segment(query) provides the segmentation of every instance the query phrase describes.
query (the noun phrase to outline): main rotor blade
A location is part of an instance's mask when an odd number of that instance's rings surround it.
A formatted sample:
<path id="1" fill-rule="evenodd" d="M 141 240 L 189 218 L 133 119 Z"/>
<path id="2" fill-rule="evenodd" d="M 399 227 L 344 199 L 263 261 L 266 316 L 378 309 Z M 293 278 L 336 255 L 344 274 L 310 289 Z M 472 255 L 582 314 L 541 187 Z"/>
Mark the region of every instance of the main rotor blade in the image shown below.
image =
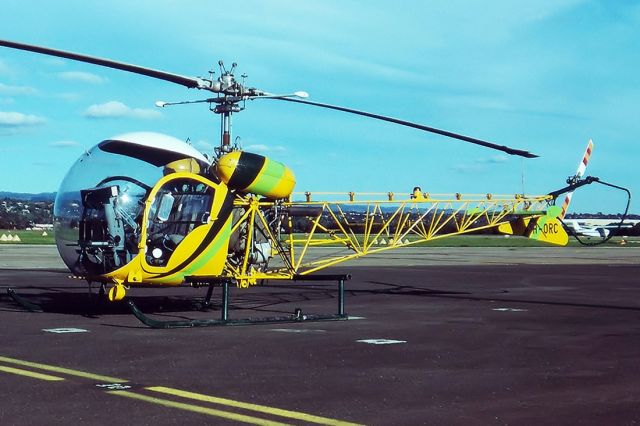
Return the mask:
<path id="1" fill-rule="evenodd" d="M 311 105 L 340 111 L 377 119 L 429 132 L 434 133 L 453 138 L 501 151 L 511 155 L 515 155 L 530 158 L 535 158 L 539 156 L 526 151 L 512 148 L 502 145 L 500 145 L 474 138 L 459 134 L 411 122 L 377 114 L 357 110 L 344 107 L 304 100 L 288 98 L 272 98 L 286 101 Z"/>
<path id="2" fill-rule="evenodd" d="M 107 67 L 143 75 L 154 78 L 167 81 L 185 86 L 189 88 L 208 89 L 211 87 L 204 80 L 197 78 L 184 76 L 144 67 L 86 55 L 44 47 L 20 43 L 4 40 L 0 40 L 0 46 L 44 54 Z"/>

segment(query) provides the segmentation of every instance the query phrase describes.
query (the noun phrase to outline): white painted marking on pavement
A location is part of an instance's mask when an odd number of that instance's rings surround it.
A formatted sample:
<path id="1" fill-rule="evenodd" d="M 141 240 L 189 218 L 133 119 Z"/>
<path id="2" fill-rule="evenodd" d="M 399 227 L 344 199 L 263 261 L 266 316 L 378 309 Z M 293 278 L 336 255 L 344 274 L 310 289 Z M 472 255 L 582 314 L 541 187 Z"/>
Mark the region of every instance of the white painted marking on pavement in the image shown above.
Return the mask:
<path id="1" fill-rule="evenodd" d="M 79 328 L 54 328 L 52 329 L 42 329 L 42 331 L 59 334 L 68 333 L 81 333 L 88 332 L 88 330 Z"/>
<path id="2" fill-rule="evenodd" d="M 324 333 L 327 331 L 325 330 L 316 330 L 296 329 L 285 329 L 281 328 L 279 329 L 270 329 L 270 331 L 280 332 L 287 333 Z"/>
<path id="3" fill-rule="evenodd" d="M 493 311 L 510 312 L 525 312 L 529 310 L 525 309 L 509 308 L 508 308 L 494 308 Z"/>
<path id="4" fill-rule="evenodd" d="M 407 343 L 407 341 L 403 340 L 381 339 L 360 339 L 362 340 L 357 340 L 357 342 L 369 344 L 379 345 L 398 344 Z"/>
<path id="5" fill-rule="evenodd" d="M 105 388 L 109 390 L 123 390 L 130 389 L 132 386 L 119 383 L 107 383 L 103 384 L 96 384 L 96 387 L 103 388 Z"/>

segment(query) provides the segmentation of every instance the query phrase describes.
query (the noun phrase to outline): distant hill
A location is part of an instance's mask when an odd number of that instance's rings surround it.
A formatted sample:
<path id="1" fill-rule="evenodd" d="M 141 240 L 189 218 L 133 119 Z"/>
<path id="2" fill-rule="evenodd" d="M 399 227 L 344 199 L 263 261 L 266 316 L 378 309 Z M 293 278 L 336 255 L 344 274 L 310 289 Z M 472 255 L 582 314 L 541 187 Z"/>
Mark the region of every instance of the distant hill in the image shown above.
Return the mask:
<path id="1" fill-rule="evenodd" d="M 15 200 L 28 201 L 45 201 L 52 202 L 55 200 L 56 192 L 48 192 L 35 194 L 27 193 L 19 193 L 0 191 L 0 199 L 4 199 L 6 198 Z"/>

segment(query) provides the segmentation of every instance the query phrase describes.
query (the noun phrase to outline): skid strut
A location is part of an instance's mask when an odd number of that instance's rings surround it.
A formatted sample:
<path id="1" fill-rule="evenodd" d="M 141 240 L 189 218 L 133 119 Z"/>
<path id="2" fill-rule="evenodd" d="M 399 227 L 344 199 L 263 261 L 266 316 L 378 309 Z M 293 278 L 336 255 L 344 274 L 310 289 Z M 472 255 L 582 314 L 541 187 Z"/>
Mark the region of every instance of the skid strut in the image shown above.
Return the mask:
<path id="1" fill-rule="evenodd" d="M 141 322 L 150 327 L 163 329 L 220 326 L 229 325 L 248 325 L 278 323 L 288 323 L 318 321 L 348 320 L 348 316 L 345 312 L 344 291 L 344 282 L 352 277 L 348 274 L 343 275 L 311 275 L 307 276 L 295 275 L 292 279 L 296 281 L 338 281 L 338 310 L 337 314 L 313 315 L 304 315 L 300 309 L 296 309 L 292 315 L 286 316 L 251 318 L 229 319 L 229 286 L 233 281 L 229 279 L 217 277 L 195 276 L 186 277 L 187 282 L 200 285 L 209 285 L 209 291 L 215 285 L 222 285 L 222 301 L 221 316 L 219 320 L 213 319 L 195 319 L 162 321 L 151 318 L 142 312 L 130 298 L 127 302 L 132 312 Z"/>

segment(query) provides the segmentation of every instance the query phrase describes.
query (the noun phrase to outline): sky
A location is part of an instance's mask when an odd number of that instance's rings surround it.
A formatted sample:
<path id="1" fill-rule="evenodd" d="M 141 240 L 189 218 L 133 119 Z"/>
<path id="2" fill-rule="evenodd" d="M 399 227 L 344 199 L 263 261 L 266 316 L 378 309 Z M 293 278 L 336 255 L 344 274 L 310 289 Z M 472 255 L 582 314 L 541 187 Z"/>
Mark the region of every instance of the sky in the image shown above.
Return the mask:
<path id="1" fill-rule="evenodd" d="M 544 194 L 564 186 L 566 178 L 574 173 L 590 137 L 595 145 L 587 173 L 639 193 L 640 183 L 636 173 L 640 151 L 640 1 L 555 0 L 525 1 L 346 1 L 236 1 L 222 4 L 205 0 L 69 1 L 2 0 L 0 39 L 44 46 L 126 62 L 188 76 L 207 76 L 220 60 L 239 63 L 236 75 L 247 74 L 247 85 L 274 93 L 308 92 L 312 100 L 391 116 L 533 152 L 541 157 L 529 160 L 448 138 L 371 119 L 305 105 L 265 99 L 248 102 L 245 110 L 233 116 L 233 133 L 243 148 L 288 164 L 297 177 L 296 191 L 410 192 L 415 185 L 430 193 Z M 86 150 L 102 140 L 130 131 L 156 131 L 186 140 L 205 153 L 219 143 L 219 119 L 202 104 L 155 108 L 154 102 L 204 99 L 207 93 L 131 73 L 0 47 L 0 192 L 55 192 L 69 167 Z M 570 212 L 623 212 L 626 200 L 619 191 L 592 186 L 575 193 Z M 631 212 L 640 213 L 637 203 L 632 203 Z"/>

